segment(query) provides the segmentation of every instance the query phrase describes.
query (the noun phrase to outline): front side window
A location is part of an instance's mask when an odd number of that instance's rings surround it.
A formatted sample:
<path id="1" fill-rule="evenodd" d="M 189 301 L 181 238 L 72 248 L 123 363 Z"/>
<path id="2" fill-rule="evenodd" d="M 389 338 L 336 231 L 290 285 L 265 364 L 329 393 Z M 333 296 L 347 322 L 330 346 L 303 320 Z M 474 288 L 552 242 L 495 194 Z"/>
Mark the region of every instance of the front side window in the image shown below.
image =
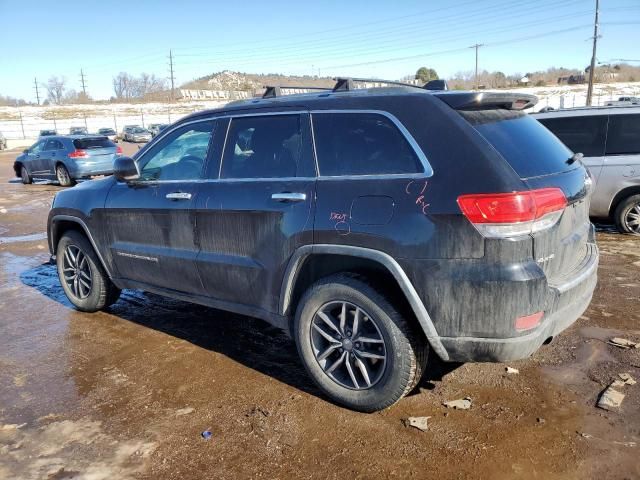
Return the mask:
<path id="1" fill-rule="evenodd" d="M 29 153 L 32 154 L 37 154 L 41 152 L 45 143 L 45 141 L 40 141 L 35 144 L 29 149 Z"/>
<path id="2" fill-rule="evenodd" d="M 609 125 L 606 148 L 606 155 L 640 154 L 640 115 L 611 115 L 609 118 Z"/>
<path id="3" fill-rule="evenodd" d="M 159 143 L 152 147 L 141 159 L 141 180 L 145 181 L 168 180 L 194 180 L 202 178 L 204 165 L 214 125 L 214 120 L 203 122 L 199 122 L 184 126 L 173 131 Z"/>
<path id="4" fill-rule="evenodd" d="M 294 177 L 298 176 L 302 159 L 302 140 L 300 115 L 292 115 L 254 116 L 235 118 L 231 120 L 222 161 L 221 178 L 271 178 Z"/>
<path id="5" fill-rule="evenodd" d="M 383 115 L 375 113 L 313 113 L 314 136 L 319 172 L 322 176 L 389 174 L 408 174 L 421 173 L 423 169 L 415 152 L 405 137 L 390 119 Z"/>
<path id="6" fill-rule="evenodd" d="M 595 116 L 579 116 L 548 118 L 537 118 L 541 123 L 553 133 L 570 149 L 576 153 L 581 153 L 586 157 L 598 157 L 604 155 L 605 145 L 605 141 L 607 133 L 607 116 L 603 115 Z"/>
<path id="7" fill-rule="evenodd" d="M 45 145 L 43 149 L 43 150 L 47 151 L 58 150 L 63 148 L 63 147 L 60 141 L 56 140 L 48 140 Z"/>

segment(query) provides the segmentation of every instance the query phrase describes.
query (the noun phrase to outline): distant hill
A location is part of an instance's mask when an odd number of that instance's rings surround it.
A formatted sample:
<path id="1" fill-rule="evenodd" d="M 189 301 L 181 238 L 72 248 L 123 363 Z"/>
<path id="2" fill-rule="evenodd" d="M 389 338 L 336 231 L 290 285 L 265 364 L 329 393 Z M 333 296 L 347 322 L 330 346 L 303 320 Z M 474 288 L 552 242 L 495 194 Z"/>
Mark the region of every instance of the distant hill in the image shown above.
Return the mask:
<path id="1" fill-rule="evenodd" d="M 219 72 L 199 78 L 181 85 L 182 89 L 207 90 L 226 90 L 256 92 L 261 91 L 264 86 L 282 86 L 286 87 L 297 86 L 330 87 L 334 87 L 335 81 L 330 77 L 298 76 L 290 76 L 279 74 L 251 74 L 229 71 L 225 71 Z"/>

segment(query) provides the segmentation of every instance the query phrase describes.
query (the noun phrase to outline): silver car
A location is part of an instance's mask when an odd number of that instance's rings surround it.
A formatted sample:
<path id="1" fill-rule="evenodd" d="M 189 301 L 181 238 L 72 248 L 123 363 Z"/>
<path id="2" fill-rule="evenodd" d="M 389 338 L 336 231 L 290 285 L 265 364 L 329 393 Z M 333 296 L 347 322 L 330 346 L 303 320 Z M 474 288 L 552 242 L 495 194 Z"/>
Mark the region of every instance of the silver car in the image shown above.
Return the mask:
<path id="1" fill-rule="evenodd" d="M 149 142 L 152 138 L 152 134 L 147 130 L 143 128 L 139 127 L 134 127 L 130 129 L 125 131 L 124 138 L 125 141 L 138 143 L 139 142 Z"/>
<path id="2" fill-rule="evenodd" d="M 596 219 L 613 220 L 620 232 L 640 235 L 640 106 L 619 106 L 617 107 L 591 107 L 552 111 L 532 115 L 552 132 L 572 150 L 583 154 L 583 162 L 588 168 L 595 183 L 595 189 L 591 199 L 590 216 Z"/>

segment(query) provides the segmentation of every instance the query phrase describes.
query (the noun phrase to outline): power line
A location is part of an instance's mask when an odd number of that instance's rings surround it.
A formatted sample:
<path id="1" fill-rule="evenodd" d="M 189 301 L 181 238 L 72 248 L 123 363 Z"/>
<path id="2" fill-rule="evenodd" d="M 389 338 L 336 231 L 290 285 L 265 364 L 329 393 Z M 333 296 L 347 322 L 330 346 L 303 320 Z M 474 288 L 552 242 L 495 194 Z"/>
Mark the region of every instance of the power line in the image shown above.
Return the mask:
<path id="1" fill-rule="evenodd" d="M 591 107 L 592 101 L 593 85 L 594 77 L 594 73 L 596 60 L 596 56 L 598 33 L 599 6 L 599 0 L 596 0 L 595 7 L 594 31 L 593 40 L 593 45 L 591 61 L 590 65 L 588 86 L 586 100 L 586 105 Z"/>

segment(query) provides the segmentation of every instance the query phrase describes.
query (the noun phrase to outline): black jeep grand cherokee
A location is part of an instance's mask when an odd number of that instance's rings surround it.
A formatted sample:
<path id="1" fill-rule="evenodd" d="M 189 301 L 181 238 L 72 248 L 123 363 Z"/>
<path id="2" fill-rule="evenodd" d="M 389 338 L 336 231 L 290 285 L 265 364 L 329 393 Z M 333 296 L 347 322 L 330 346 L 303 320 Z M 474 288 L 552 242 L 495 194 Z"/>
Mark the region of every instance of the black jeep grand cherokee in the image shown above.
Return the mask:
<path id="1" fill-rule="evenodd" d="M 589 304 L 596 282 L 598 252 L 588 214 L 590 180 L 581 162 L 546 129 L 520 110 L 535 103 L 535 97 L 509 94 L 429 91 L 404 87 L 338 91 L 251 100 L 191 115 L 166 129 L 135 156 L 118 158 L 111 178 L 85 183 L 57 194 L 48 219 L 48 239 L 65 293 L 79 310 L 94 312 L 117 301 L 121 288 L 139 289 L 264 319 L 291 332 L 310 377 L 335 401 L 362 412 L 380 410 L 398 401 L 419 382 L 430 348 L 444 361 L 505 361 L 526 357 L 577 319 Z"/>

